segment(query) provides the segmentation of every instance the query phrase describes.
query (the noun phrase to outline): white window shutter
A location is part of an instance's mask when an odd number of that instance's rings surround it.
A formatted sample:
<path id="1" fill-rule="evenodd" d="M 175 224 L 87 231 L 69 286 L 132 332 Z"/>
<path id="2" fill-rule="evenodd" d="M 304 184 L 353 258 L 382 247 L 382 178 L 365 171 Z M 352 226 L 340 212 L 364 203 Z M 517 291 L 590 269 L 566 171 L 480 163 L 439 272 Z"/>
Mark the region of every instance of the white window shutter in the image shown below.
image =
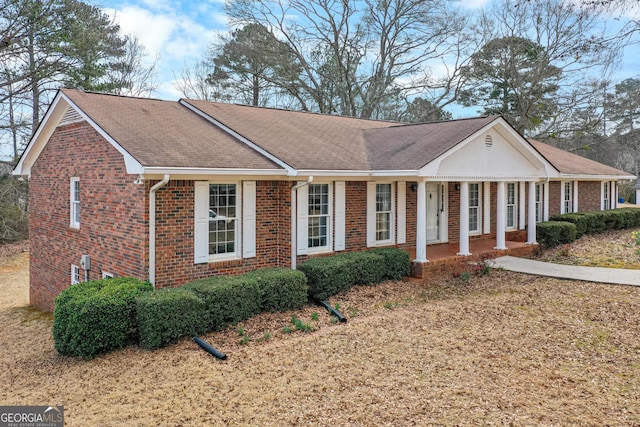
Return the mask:
<path id="1" fill-rule="evenodd" d="M 406 182 L 398 182 L 397 185 L 397 243 L 402 244 L 406 243 Z"/>
<path id="2" fill-rule="evenodd" d="M 244 181 L 242 191 L 243 204 L 242 205 L 243 216 L 242 221 L 242 237 L 243 241 L 242 250 L 243 258 L 249 258 L 256 257 L 256 181 Z"/>
<path id="3" fill-rule="evenodd" d="M 196 181 L 194 188 L 194 263 L 204 263 L 208 262 L 209 252 L 208 245 L 209 247 L 209 183 L 205 181 Z"/>
<path id="4" fill-rule="evenodd" d="M 340 251 L 345 250 L 346 244 L 346 189 L 344 181 L 337 181 L 334 183 L 335 205 L 335 246 L 334 244 L 335 251 Z"/>
<path id="5" fill-rule="evenodd" d="M 300 187 L 297 191 L 297 255 L 308 255 L 308 185 Z"/>
<path id="6" fill-rule="evenodd" d="M 367 247 L 372 247 L 376 245 L 376 182 L 367 182 L 367 218 L 366 233 Z"/>

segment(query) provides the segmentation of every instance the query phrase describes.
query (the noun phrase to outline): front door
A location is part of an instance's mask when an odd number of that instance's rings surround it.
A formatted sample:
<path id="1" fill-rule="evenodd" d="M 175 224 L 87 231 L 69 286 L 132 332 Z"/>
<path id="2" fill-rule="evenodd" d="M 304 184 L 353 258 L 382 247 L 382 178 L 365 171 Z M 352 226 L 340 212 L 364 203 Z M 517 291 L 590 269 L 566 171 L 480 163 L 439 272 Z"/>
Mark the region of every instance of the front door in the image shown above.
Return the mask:
<path id="1" fill-rule="evenodd" d="M 438 183 L 426 183 L 427 221 L 427 242 L 431 242 L 440 241 L 440 216 L 442 209 L 442 203 L 441 198 L 442 186 Z"/>

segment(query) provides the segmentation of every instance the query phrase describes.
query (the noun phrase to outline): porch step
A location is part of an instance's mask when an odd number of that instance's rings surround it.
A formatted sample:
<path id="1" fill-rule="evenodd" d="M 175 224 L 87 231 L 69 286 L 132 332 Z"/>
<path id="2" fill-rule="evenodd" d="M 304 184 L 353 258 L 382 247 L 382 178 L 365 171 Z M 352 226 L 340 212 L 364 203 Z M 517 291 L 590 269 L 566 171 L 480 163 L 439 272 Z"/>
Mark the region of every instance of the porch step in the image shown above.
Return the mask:
<path id="1" fill-rule="evenodd" d="M 525 257 L 533 254 L 537 248 L 537 245 L 529 245 L 519 242 L 508 242 L 506 250 L 487 249 L 485 248 L 475 251 L 471 248 L 472 256 L 461 256 L 453 254 L 444 256 L 440 254 L 437 258 L 431 259 L 426 263 L 419 263 L 413 262 L 411 266 L 411 277 L 419 279 L 425 278 L 431 275 L 439 274 L 454 271 L 460 263 L 478 261 L 483 259 L 494 258 L 507 255 L 518 257 Z M 429 258 L 429 250 L 427 250 L 427 258 Z"/>

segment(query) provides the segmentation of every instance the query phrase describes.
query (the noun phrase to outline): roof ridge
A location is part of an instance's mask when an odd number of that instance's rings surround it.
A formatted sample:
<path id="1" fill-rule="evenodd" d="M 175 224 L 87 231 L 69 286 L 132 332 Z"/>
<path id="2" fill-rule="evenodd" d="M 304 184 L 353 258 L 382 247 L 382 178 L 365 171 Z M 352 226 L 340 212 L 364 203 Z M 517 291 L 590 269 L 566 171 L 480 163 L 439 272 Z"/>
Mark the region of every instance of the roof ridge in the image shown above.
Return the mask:
<path id="1" fill-rule="evenodd" d="M 93 91 L 89 91 L 81 89 L 61 88 L 60 91 L 65 92 L 75 92 L 82 93 L 90 95 L 94 95 L 107 96 L 126 99 L 131 99 L 149 101 L 159 101 L 171 103 L 175 103 L 178 101 L 167 100 L 159 98 L 151 97 L 133 96 L 129 95 L 117 94 L 105 92 Z"/>

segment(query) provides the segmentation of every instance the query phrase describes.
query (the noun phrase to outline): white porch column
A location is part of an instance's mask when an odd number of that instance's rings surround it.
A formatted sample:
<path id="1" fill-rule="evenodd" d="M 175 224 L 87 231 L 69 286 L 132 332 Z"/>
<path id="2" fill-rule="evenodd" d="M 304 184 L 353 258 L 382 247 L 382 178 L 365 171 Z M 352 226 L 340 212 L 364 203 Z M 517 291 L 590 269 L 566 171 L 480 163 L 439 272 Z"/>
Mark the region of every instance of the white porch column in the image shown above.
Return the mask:
<path id="1" fill-rule="evenodd" d="M 525 193 L 526 183 L 523 181 L 519 181 L 519 213 L 518 230 L 524 230 L 526 222 L 525 221 L 525 217 L 527 212 L 526 205 L 526 197 Z"/>
<path id="2" fill-rule="evenodd" d="M 496 209 L 497 213 L 496 222 L 496 246 L 494 249 L 502 250 L 507 249 L 505 244 L 506 220 L 506 212 L 505 189 L 505 182 L 501 181 L 498 181 L 497 186 L 497 198 Z"/>
<path id="3" fill-rule="evenodd" d="M 529 194 L 528 195 L 528 215 L 527 240 L 526 244 L 536 244 L 536 201 L 535 192 L 536 184 L 534 181 L 530 181 L 528 187 Z"/>
<path id="4" fill-rule="evenodd" d="M 426 245 L 427 241 L 426 230 L 427 226 L 426 225 L 427 220 L 426 217 L 426 183 L 423 181 L 419 181 L 417 189 L 417 218 L 416 241 L 416 259 L 413 261 L 420 263 L 424 263 L 428 262 L 426 255 Z"/>
<path id="5" fill-rule="evenodd" d="M 483 233 L 488 235 L 491 231 L 491 207 L 490 203 L 491 197 L 491 182 L 483 182 L 483 189 L 482 193 L 483 197 Z"/>
<path id="6" fill-rule="evenodd" d="M 543 184 L 543 221 L 549 221 L 549 190 L 550 184 L 549 186 L 549 181 L 545 181 Z"/>
<path id="7" fill-rule="evenodd" d="M 615 196 L 613 200 L 612 209 L 616 209 L 618 208 L 619 196 L 617 181 L 612 181 L 612 183 L 611 183 L 614 189 L 610 194 L 615 194 Z"/>
<path id="8" fill-rule="evenodd" d="M 466 181 L 461 182 L 460 191 L 460 222 L 459 251 L 456 255 L 468 256 L 472 254 L 469 251 L 469 183 Z"/>
<path id="9" fill-rule="evenodd" d="M 573 195 L 572 193 L 573 199 L 573 208 L 572 212 L 578 212 L 579 206 L 579 202 L 578 185 L 578 181 L 573 181 Z"/>

